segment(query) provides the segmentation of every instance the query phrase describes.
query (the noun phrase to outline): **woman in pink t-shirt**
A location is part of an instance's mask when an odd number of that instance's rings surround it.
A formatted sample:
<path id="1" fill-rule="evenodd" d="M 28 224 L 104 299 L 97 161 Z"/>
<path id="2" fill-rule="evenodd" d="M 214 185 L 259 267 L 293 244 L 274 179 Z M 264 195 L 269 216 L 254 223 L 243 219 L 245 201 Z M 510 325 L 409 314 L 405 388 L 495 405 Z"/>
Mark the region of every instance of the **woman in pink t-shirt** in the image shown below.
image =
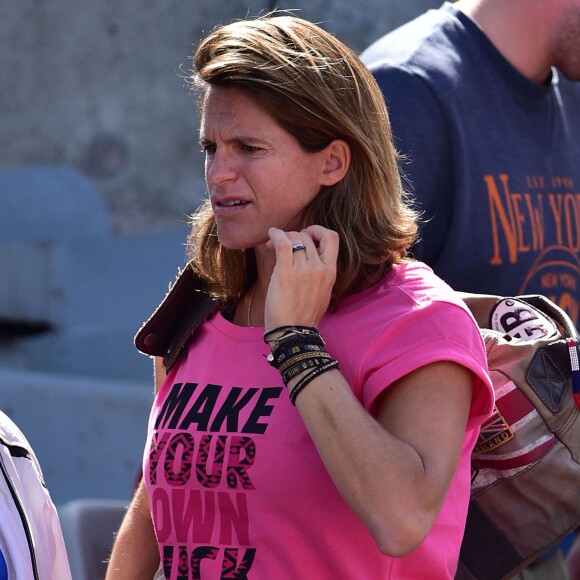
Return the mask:
<path id="1" fill-rule="evenodd" d="M 405 257 L 417 233 L 416 218 L 402 187 L 385 104 L 375 81 L 352 50 L 317 26 L 293 16 L 270 15 L 217 28 L 200 43 L 194 55 L 191 84 L 200 94 L 201 136 L 209 198 L 194 215 L 188 266 L 135 341 L 142 352 L 156 356 L 157 395 L 151 412 L 144 458 L 144 475 L 115 543 L 107 578 L 114 579 L 184 578 L 453 578 L 456 568 L 469 495 L 469 458 L 482 421 L 492 409 L 492 394 L 483 345 L 475 322 L 455 293 L 426 267 Z"/>

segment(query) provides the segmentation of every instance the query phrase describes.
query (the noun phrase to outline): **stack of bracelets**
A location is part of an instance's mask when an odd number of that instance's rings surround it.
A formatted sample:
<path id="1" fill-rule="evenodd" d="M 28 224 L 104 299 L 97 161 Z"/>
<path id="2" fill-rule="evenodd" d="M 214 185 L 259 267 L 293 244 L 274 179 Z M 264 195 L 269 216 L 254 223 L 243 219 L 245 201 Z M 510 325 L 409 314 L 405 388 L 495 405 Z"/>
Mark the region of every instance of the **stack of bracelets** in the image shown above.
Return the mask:
<path id="1" fill-rule="evenodd" d="M 264 332 L 264 341 L 271 347 L 271 353 L 267 358 L 268 362 L 280 372 L 285 385 L 288 386 L 290 380 L 306 370 L 311 370 L 307 374 L 300 378 L 290 393 L 290 399 L 293 405 L 299 393 L 316 377 L 327 371 L 338 367 L 338 361 L 334 360 L 324 348 L 325 343 L 317 328 L 297 326 L 280 326 Z M 275 338 L 270 338 L 274 335 L 279 335 Z"/>

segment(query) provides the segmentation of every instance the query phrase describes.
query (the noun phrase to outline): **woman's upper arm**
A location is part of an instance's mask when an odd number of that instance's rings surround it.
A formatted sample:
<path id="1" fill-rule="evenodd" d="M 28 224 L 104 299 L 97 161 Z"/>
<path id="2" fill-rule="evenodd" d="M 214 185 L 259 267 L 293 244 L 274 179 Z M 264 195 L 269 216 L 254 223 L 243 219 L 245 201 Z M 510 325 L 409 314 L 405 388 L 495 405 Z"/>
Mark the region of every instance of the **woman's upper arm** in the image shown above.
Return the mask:
<path id="1" fill-rule="evenodd" d="M 165 368 L 163 364 L 163 359 L 160 357 L 154 357 L 154 375 L 155 393 L 157 393 L 161 386 L 167 375 Z"/>
<path id="2" fill-rule="evenodd" d="M 136 491 L 118 532 L 114 543 L 110 560 L 107 569 L 106 580 L 139 580 L 143 578 L 153 578 L 159 564 L 159 554 L 151 517 L 148 495 L 143 481 L 141 481 Z"/>
<path id="3" fill-rule="evenodd" d="M 443 498 L 456 469 L 462 446 L 471 402 L 475 377 L 472 371 L 454 362 L 440 361 L 421 367 L 398 380 L 394 383 L 379 396 L 376 408 L 376 417 L 380 424 L 391 434 L 413 447 L 421 458 L 426 474 Z"/>

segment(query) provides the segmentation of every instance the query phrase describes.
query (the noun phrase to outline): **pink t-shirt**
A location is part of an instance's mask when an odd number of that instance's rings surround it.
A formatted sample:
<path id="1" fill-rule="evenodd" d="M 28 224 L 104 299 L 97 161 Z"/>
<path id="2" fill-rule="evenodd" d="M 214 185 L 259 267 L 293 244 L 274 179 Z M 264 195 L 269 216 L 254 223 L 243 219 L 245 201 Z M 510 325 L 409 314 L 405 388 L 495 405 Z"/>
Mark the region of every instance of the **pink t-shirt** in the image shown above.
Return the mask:
<path id="1" fill-rule="evenodd" d="M 493 394 L 487 374 L 484 347 L 474 320 L 450 289 L 421 263 L 409 263 L 395 267 L 379 285 L 345 299 L 336 311 L 325 316 L 319 327 L 329 350 L 363 406 L 371 411 L 378 395 L 398 378 L 433 361 L 450 360 L 470 368 L 478 377 L 459 465 L 437 521 L 422 545 L 406 558 L 391 558 L 380 553 L 372 537 L 337 492 L 295 407 L 290 402 L 278 372 L 267 363 L 268 348 L 262 340 L 263 328 L 235 326 L 218 313 L 197 331 L 185 355 L 167 377 L 153 405 L 144 460 L 144 473 L 165 576 L 173 580 L 200 578 L 307 579 L 454 578 L 466 514 L 470 484 L 470 456 L 481 422 L 491 411 Z"/>

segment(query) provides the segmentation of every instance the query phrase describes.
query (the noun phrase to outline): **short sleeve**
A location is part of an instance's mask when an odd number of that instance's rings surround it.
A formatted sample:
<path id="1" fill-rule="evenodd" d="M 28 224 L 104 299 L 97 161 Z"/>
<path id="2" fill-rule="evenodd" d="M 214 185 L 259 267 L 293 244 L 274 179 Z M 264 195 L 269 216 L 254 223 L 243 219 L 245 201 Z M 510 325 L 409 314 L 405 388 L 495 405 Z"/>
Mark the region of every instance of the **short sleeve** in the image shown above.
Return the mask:
<path id="1" fill-rule="evenodd" d="M 478 328 L 471 315 L 461 307 L 452 303 L 434 302 L 427 307 L 413 310 L 404 324 L 400 324 L 380 335 L 371 348 L 364 365 L 363 388 L 363 404 L 369 410 L 378 396 L 395 381 L 415 370 L 429 364 L 442 361 L 454 362 L 471 370 L 474 376 L 474 385 L 472 401 L 468 422 L 468 429 L 479 426 L 484 418 L 491 413 L 493 406 L 493 389 L 488 370 L 484 343 Z"/>

